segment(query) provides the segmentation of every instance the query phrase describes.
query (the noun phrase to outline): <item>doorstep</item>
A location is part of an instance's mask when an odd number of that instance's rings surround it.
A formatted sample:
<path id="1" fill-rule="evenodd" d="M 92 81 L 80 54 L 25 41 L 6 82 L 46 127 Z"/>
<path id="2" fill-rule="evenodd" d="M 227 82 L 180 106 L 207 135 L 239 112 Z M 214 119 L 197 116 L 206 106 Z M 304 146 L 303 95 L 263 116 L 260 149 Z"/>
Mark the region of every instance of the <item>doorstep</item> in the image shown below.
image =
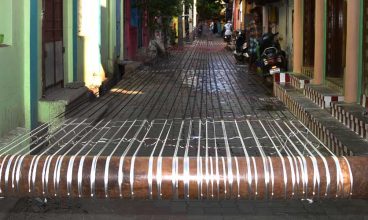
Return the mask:
<path id="1" fill-rule="evenodd" d="M 117 64 L 123 66 L 124 68 L 124 75 L 125 77 L 129 77 L 132 74 L 140 67 L 143 65 L 143 62 L 138 61 L 126 60 L 119 60 L 118 59 Z"/>
<path id="2" fill-rule="evenodd" d="M 88 88 L 84 86 L 84 83 L 74 83 L 68 84 L 63 88 L 56 89 L 42 98 L 38 103 L 38 114 L 39 122 L 44 123 L 48 123 L 52 121 L 56 118 L 69 110 L 74 108 L 84 102 L 88 101 L 90 93 Z M 64 117 L 60 117 L 60 120 L 63 120 Z"/>

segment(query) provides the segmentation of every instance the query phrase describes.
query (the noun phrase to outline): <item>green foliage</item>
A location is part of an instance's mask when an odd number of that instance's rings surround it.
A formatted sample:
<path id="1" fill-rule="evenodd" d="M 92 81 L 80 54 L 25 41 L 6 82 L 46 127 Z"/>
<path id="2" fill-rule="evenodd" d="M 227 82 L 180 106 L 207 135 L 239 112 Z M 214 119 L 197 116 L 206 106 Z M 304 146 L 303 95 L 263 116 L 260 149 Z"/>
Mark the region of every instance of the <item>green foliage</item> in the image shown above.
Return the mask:
<path id="1" fill-rule="evenodd" d="M 221 11 L 224 7 L 221 2 L 220 0 L 198 0 L 197 5 L 197 9 L 199 16 L 200 20 L 204 21 L 205 20 L 222 19 L 220 15 Z"/>
<path id="2" fill-rule="evenodd" d="M 183 3 L 187 7 L 192 7 L 193 3 L 193 0 L 148 0 L 146 1 L 139 1 L 136 5 L 140 8 L 146 10 L 149 17 L 148 20 L 149 29 L 152 31 L 157 30 L 163 30 L 167 29 L 173 16 L 176 17 L 183 13 Z"/>

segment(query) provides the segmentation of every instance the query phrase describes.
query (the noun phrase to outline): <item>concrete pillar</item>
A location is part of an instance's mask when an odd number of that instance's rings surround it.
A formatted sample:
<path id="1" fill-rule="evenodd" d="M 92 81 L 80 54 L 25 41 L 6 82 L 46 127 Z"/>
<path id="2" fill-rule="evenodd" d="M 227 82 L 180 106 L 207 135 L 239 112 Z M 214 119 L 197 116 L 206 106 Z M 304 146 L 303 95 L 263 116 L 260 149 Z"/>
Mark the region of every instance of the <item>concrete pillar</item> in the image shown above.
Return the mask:
<path id="1" fill-rule="evenodd" d="M 263 29 L 263 33 L 268 33 L 269 31 L 268 32 L 269 28 L 269 22 L 268 17 L 269 17 L 268 13 L 268 9 L 267 6 L 263 6 L 262 9 L 262 19 Z"/>
<path id="2" fill-rule="evenodd" d="M 325 29 L 325 8 L 326 6 L 324 1 L 322 0 L 315 0 L 315 50 L 314 71 L 313 84 L 322 84 L 324 79 L 325 66 L 324 65 L 324 60 L 325 53 L 324 55 L 325 47 L 324 35 Z"/>
<path id="3" fill-rule="evenodd" d="M 348 0 L 347 3 L 347 29 L 346 52 L 346 68 L 344 80 L 344 91 L 345 101 L 349 103 L 353 103 L 357 102 L 357 95 L 359 67 L 359 39 L 360 32 L 359 28 L 360 18 L 360 0 Z"/>
<path id="4" fill-rule="evenodd" d="M 302 64 L 303 58 L 303 45 L 302 41 L 303 37 L 303 10 L 302 12 L 303 6 L 303 0 L 295 0 L 294 3 L 294 14 L 293 35 L 293 72 L 297 73 L 301 73 L 303 62 Z M 324 1 L 318 0 L 322 2 Z"/>
<path id="5" fill-rule="evenodd" d="M 242 1 L 242 16 L 241 14 L 242 22 L 242 29 L 244 30 L 246 29 L 245 20 L 245 16 L 247 13 L 247 3 L 246 1 Z"/>
<path id="6" fill-rule="evenodd" d="M 193 7 L 192 5 L 193 9 L 193 25 L 195 29 L 197 26 L 197 0 L 193 0 Z"/>
<path id="7" fill-rule="evenodd" d="M 93 90 L 97 89 L 105 78 L 105 70 L 102 68 L 100 47 L 101 45 L 101 2 L 98 0 L 79 0 L 78 11 L 79 20 L 78 23 L 79 27 L 79 31 L 78 35 L 83 38 L 83 44 L 84 49 L 83 54 L 83 62 L 84 81 L 86 84 L 86 86 Z"/>

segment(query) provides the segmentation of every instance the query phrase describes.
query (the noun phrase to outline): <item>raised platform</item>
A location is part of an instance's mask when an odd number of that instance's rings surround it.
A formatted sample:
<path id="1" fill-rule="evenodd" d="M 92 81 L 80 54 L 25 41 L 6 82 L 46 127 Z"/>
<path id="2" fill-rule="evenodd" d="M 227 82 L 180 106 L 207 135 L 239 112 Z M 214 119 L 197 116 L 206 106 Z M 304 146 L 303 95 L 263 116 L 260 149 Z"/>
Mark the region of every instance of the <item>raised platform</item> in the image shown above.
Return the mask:
<path id="1" fill-rule="evenodd" d="M 295 88 L 300 89 L 304 89 L 306 85 L 310 84 L 312 80 L 312 79 L 307 76 L 300 74 L 291 74 L 291 82 L 290 82 Z"/>
<path id="2" fill-rule="evenodd" d="M 285 103 L 292 113 L 296 115 L 305 125 L 337 155 L 368 155 L 368 141 L 359 136 L 335 118 L 327 111 L 322 108 L 304 95 L 303 95 L 301 91 L 295 88 L 289 83 L 284 84 L 274 83 L 274 91 L 275 96 Z M 308 87 L 312 89 L 317 87 Z"/>
<path id="3" fill-rule="evenodd" d="M 344 101 L 344 97 L 343 94 L 330 88 L 323 85 L 312 85 L 308 84 L 310 85 L 306 85 L 304 91 L 304 95 L 310 99 L 319 106 L 324 109 L 327 108 L 331 108 L 331 103 L 334 102 L 339 102 Z"/>
<path id="4" fill-rule="evenodd" d="M 343 102 L 337 102 L 332 104 L 331 113 L 334 117 L 353 131 L 363 138 L 366 138 L 368 141 L 368 116 L 365 108 L 360 105 L 356 104 L 350 104 Z"/>

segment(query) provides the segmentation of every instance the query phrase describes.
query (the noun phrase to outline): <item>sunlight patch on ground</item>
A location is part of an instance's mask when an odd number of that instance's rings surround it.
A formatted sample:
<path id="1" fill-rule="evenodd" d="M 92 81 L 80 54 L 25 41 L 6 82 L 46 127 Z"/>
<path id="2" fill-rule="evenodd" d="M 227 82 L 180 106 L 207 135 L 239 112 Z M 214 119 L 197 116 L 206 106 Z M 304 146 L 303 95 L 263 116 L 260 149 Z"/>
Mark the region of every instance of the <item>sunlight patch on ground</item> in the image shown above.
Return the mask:
<path id="1" fill-rule="evenodd" d="M 117 93 L 127 95 L 141 95 L 145 93 L 141 91 L 128 90 L 115 88 L 116 89 L 112 89 L 111 92 L 113 93 Z"/>

